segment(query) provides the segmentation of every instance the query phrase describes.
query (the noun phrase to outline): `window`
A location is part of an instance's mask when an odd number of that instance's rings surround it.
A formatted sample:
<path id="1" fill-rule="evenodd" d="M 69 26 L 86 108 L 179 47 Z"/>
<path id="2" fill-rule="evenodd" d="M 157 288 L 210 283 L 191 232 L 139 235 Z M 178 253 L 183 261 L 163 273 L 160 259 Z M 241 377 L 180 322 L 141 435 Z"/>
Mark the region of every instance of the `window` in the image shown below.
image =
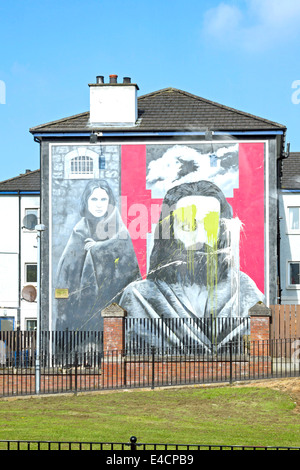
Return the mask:
<path id="1" fill-rule="evenodd" d="M 85 156 L 79 156 L 73 158 L 70 163 L 71 165 L 70 177 L 80 176 L 83 177 L 89 176 L 93 176 L 93 160 L 91 157 Z"/>
<path id="2" fill-rule="evenodd" d="M 85 147 L 78 147 L 77 149 L 70 152 L 66 154 L 65 159 L 65 179 L 90 179 L 99 177 L 98 159 L 98 155 L 96 152 L 92 151 Z"/>
<path id="3" fill-rule="evenodd" d="M 38 220 L 38 212 L 39 212 L 38 208 L 29 208 L 25 209 L 25 216 L 33 214 Z"/>
<path id="4" fill-rule="evenodd" d="M 14 329 L 14 318 L 12 317 L 0 317 L 0 331 L 13 331 Z"/>
<path id="5" fill-rule="evenodd" d="M 288 226 L 291 231 L 300 231 L 300 207 L 289 207 L 288 210 Z"/>
<path id="6" fill-rule="evenodd" d="M 37 320 L 33 319 L 26 319 L 26 330 L 29 331 L 35 331 L 37 328 Z"/>
<path id="7" fill-rule="evenodd" d="M 296 262 L 292 261 L 294 262 L 288 262 L 288 287 L 293 288 L 300 288 L 300 262 Z"/>
<path id="8" fill-rule="evenodd" d="M 34 230 L 35 226 L 39 223 L 39 209 L 37 208 L 26 208 L 25 211 L 25 217 L 23 221 L 25 224 L 24 228 L 30 230 Z"/>
<path id="9" fill-rule="evenodd" d="M 25 267 L 25 282 L 28 283 L 36 283 L 37 281 L 37 264 L 26 264 Z"/>

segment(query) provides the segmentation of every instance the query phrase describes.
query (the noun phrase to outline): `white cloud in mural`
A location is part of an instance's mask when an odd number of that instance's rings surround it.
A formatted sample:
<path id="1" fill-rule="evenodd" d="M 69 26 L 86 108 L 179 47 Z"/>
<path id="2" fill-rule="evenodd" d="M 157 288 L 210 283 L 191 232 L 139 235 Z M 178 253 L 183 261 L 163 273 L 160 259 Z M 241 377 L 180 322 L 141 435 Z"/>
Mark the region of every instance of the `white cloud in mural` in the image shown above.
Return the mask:
<path id="1" fill-rule="evenodd" d="M 255 52 L 262 51 L 279 44 L 292 40 L 299 35 L 300 7 L 300 0 L 248 0 L 244 3 L 244 7 L 237 6 L 229 2 L 226 3 L 222 2 L 216 7 L 207 10 L 204 16 L 203 31 L 206 38 L 210 40 L 217 40 L 220 44 L 239 47 L 245 50 Z"/>
<path id="2" fill-rule="evenodd" d="M 180 184 L 205 180 L 212 181 L 222 190 L 226 197 L 233 197 L 233 189 L 238 187 L 238 181 L 239 175 L 237 161 L 238 145 L 219 147 L 208 153 L 201 153 L 194 148 L 182 145 L 176 145 L 171 147 L 159 158 L 150 162 L 148 168 L 146 180 L 147 182 L 147 189 L 151 189 L 153 198 L 163 198 L 167 191 L 171 188 Z M 229 163 L 225 168 L 223 160 L 233 155 L 233 160 L 237 164 Z"/>

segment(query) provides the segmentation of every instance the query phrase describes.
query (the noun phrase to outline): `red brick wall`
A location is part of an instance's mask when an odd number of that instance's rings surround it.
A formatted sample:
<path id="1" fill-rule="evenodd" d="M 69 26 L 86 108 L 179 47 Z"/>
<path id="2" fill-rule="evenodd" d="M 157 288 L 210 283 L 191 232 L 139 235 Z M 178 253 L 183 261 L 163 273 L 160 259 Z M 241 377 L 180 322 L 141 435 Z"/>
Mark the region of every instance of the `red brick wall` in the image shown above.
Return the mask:
<path id="1" fill-rule="evenodd" d="M 203 361 L 203 357 L 193 361 L 187 361 L 180 358 L 172 358 L 168 363 L 157 358 L 154 363 L 154 371 L 150 358 L 146 362 L 142 357 L 140 361 L 136 358 L 126 358 L 121 355 L 125 348 L 125 338 L 124 319 L 126 315 L 113 317 L 113 312 L 108 316 L 104 316 L 104 348 L 105 354 L 103 366 L 103 374 L 107 381 L 107 386 L 112 387 L 141 385 L 154 383 L 158 385 L 161 383 L 167 385 L 175 382 L 184 383 L 194 383 L 198 381 L 228 380 L 231 372 L 235 379 L 249 378 L 254 372 L 269 376 L 271 372 L 271 362 L 269 356 L 270 320 L 269 309 L 260 303 L 250 316 L 250 361 L 234 362 L 231 365 L 229 361 Z M 116 314 L 120 313 L 116 307 Z"/>
<path id="2" fill-rule="evenodd" d="M 148 357 L 138 356 L 124 357 L 125 343 L 125 313 L 117 305 L 103 317 L 104 323 L 104 355 L 100 371 L 89 373 L 79 368 L 75 379 L 75 371 L 62 371 L 55 374 L 41 374 L 40 393 L 60 392 L 74 390 L 97 390 L 107 388 L 133 387 L 188 384 L 218 381 L 228 381 L 231 373 L 234 380 L 257 378 L 259 374 L 264 377 L 271 377 L 271 366 L 269 336 L 270 338 L 270 316 L 263 316 L 261 312 L 251 316 L 250 355 L 250 360 L 229 362 L 229 360 L 203 360 L 203 356 L 194 357 L 188 356 L 170 356 L 166 357 L 149 355 Z M 0 374 L 0 395 L 35 394 L 35 373 L 10 375 Z"/>
<path id="3" fill-rule="evenodd" d="M 116 317 L 117 318 L 112 317 L 104 318 L 104 326 L 103 345 L 104 351 L 115 351 L 115 350 L 119 351 L 123 350 L 125 346 L 124 342 L 125 336 L 125 331 L 124 318 Z"/>

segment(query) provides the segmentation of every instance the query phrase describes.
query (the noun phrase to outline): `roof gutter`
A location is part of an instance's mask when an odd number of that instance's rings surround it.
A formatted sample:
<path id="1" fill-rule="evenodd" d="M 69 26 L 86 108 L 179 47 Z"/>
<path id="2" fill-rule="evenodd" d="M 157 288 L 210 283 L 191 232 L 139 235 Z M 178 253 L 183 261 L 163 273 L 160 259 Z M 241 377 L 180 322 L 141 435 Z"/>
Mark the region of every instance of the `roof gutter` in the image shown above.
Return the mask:
<path id="1" fill-rule="evenodd" d="M 130 131 L 116 132 L 112 131 L 112 132 L 101 131 L 95 132 L 77 132 L 40 133 L 33 133 L 35 142 L 39 142 L 39 138 L 48 137 L 90 137 L 91 134 L 94 133 L 99 137 L 138 137 L 161 136 L 189 136 L 206 135 L 206 131 L 176 131 L 154 132 L 134 132 Z M 212 131 L 212 136 L 231 135 L 283 135 L 285 130 L 277 130 L 275 131 L 267 130 L 265 131 Z"/>
<path id="2" fill-rule="evenodd" d="M 3 195 L 19 195 L 17 194 L 29 196 L 32 195 L 40 195 L 40 191 L 38 190 L 4 190 L 0 190 L 0 196 Z"/>

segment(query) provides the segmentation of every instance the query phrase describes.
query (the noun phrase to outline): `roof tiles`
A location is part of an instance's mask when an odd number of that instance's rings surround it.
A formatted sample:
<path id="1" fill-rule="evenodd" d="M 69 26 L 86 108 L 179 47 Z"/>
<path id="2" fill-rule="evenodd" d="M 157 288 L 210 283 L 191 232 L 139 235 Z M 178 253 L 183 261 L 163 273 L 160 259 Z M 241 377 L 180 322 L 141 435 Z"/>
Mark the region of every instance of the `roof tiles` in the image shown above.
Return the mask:
<path id="1" fill-rule="evenodd" d="M 33 171 L 29 171 L 16 177 L 0 182 L 0 191 L 35 191 L 40 191 L 40 170 Z"/>
<path id="2" fill-rule="evenodd" d="M 281 189 L 300 190 L 300 152 L 291 152 L 288 158 L 282 161 L 282 168 Z"/>
<path id="3" fill-rule="evenodd" d="M 37 126 L 30 129 L 31 133 L 56 132 L 90 132 L 93 130 L 144 132 L 175 131 L 203 131 L 207 130 L 222 131 L 244 131 L 285 130 L 285 126 L 202 98 L 184 91 L 172 88 L 165 88 L 142 96 L 138 98 L 138 119 L 135 126 L 124 126 L 100 127 L 91 126 L 89 122 L 89 112 L 86 112 Z"/>

